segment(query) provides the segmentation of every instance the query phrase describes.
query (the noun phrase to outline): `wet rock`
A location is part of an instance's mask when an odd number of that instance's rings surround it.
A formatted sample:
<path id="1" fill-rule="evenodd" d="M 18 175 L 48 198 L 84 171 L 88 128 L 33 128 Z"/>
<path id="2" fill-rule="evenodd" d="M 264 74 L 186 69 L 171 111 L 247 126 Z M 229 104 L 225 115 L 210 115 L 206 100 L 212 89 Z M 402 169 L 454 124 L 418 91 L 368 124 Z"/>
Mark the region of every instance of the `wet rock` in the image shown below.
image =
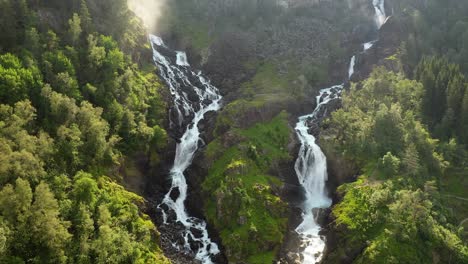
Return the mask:
<path id="1" fill-rule="evenodd" d="M 286 201 L 292 206 L 299 207 L 301 204 L 305 199 L 305 193 L 303 187 L 297 184 L 289 184 L 285 183 L 283 186 L 281 196 L 286 198 Z"/>
<path id="2" fill-rule="evenodd" d="M 194 237 L 198 239 L 203 237 L 203 232 L 201 230 L 194 228 L 190 228 L 190 231 Z"/>
<path id="3" fill-rule="evenodd" d="M 218 114 L 218 113 L 214 111 L 210 111 L 205 114 L 204 119 L 199 122 L 198 125 L 199 130 L 201 133 L 200 138 L 201 138 L 203 142 L 207 143 L 211 142 L 214 138 L 213 133 L 215 128 L 216 122 L 216 118 Z"/>
<path id="4" fill-rule="evenodd" d="M 315 220 L 320 226 L 324 226 L 327 224 L 328 216 L 331 211 L 330 208 L 315 208 L 313 209 L 312 209 Z"/>
<path id="5" fill-rule="evenodd" d="M 188 235 L 188 242 L 190 246 L 190 249 L 194 252 L 196 252 L 203 246 L 202 243 L 193 239 L 192 236 Z"/>
<path id="6" fill-rule="evenodd" d="M 388 60 L 387 58 L 396 53 L 399 46 L 407 34 L 405 25 L 404 25 L 398 20 L 393 17 L 389 17 L 386 23 L 381 28 L 379 34 L 379 40 L 365 53 L 358 56 L 357 58 L 355 67 L 356 71 L 351 80 L 355 82 L 362 80 L 368 77 L 372 71 L 377 66 L 383 66 L 390 70 L 400 70 L 398 64 L 393 60 Z"/>
<path id="7" fill-rule="evenodd" d="M 170 198 L 174 201 L 176 201 L 179 196 L 180 196 L 180 192 L 178 187 L 174 188 L 173 188 L 170 193 Z"/>

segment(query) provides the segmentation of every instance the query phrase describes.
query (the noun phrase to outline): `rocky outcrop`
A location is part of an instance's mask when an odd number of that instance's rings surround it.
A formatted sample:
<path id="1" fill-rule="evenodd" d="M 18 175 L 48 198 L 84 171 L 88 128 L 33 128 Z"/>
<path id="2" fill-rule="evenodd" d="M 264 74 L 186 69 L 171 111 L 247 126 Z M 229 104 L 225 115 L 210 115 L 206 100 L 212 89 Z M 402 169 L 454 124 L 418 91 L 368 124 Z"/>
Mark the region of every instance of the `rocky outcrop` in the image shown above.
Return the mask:
<path id="1" fill-rule="evenodd" d="M 268 95 L 262 104 L 253 104 L 254 98 L 232 106 L 233 110 L 224 123 L 217 122 L 229 111 L 230 103 L 240 101 L 238 91 L 242 84 L 252 79 L 258 69 L 246 67 L 249 62 L 259 60 L 275 60 L 279 62 L 287 58 L 300 64 L 321 61 L 338 51 L 328 49 L 332 44 L 340 53 L 351 54 L 356 50 L 360 50 L 363 40 L 372 39 L 371 32 L 375 32 L 368 21 L 372 18 L 372 7 L 370 1 L 348 1 L 349 7 L 363 17 L 349 33 L 331 22 L 312 18 L 292 18 L 279 25 L 269 25 L 256 21 L 251 29 L 243 31 L 233 30 L 218 36 L 210 45 L 208 53 L 195 49 L 186 38 L 171 34 L 171 45 L 187 51 L 190 63 L 202 67 L 225 97 L 225 108 L 221 114 L 207 114 L 206 118 L 199 125 L 203 133 L 201 137 L 206 145 L 217 137 L 225 149 L 240 143 L 243 139 L 231 132 L 232 128 L 243 129 L 248 128 L 257 123 L 269 121 L 285 109 L 292 114 L 291 124 L 296 122 L 296 116 L 311 112 L 314 108 L 312 96 L 303 101 L 293 97 L 278 101 L 275 95 Z M 289 202 L 289 221 L 285 241 L 289 242 L 283 245 L 279 257 L 283 263 L 296 263 L 298 254 L 294 254 L 300 246 L 294 229 L 299 223 L 301 218 L 298 206 L 303 199 L 302 190 L 297 181 L 294 169 L 294 159 L 290 161 L 278 163 L 271 167 L 269 173 L 281 179 L 284 184 L 280 190 L 271 190 Z M 391 18 L 382 28 L 380 40 L 366 53 L 358 56 L 355 75 L 351 81 L 358 81 L 366 78 L 375 65 L 385 65 L 389 67 L 399 67 L 386 58 L 394 54 L 404 32 L 404 27 Z M 186 172 L 189 188 L 187 207 L 190 215 L 203 219 L 205 206 L 203 202 L 206 198 L 202 192 L 201 186 L 213 161 L 207 161 L 203 149 L 195 157 L 192 165 Z M 357 173 L 357 168 L 323 145 L 329 164 L 329 189 L 333 190 L 343 183 L 352 181 Z M 173 159 L 173 140 L 161 167 L 153 169 L 153 175 L 157 175 L 148 189 L 158 202 L 170 186 L 168 171 Z M 335 80 L 343 80 L 349 63 L 347 56 L 338 56 L 329 63 L 329 78 L 322 85 L 334 84 Z M 175 259 L 175 263 L 191 263 L 192 256 L 186 256 L 171 247 L 171 242 L 175 237 L 168 236 L 162 238 L 170 255 Z M 324 14 L 329 14 L 329 18 L 333 18 L 333 2 L 323 1 L 320 5 Z M 298 153 L 295 134 L 292 130 L 289 151 L 294 158 Z M 330 249 L 336 246 L 336 231 L 327 233 Z M 221 246 L 217 232 L 209 225 L 210 237 Z M 340 103 L 338 99 L 331 103 L 329 108 L 325 109 L 328 113 L 340 107 Z M 326 227 L 328 212 L 323 212 L 321 221 Z M 247 220 L 244 215 L 235 220 L 242 226 Z M 319 126 L 310 129 L 316 136 L 319 132 Z M 284 64 L 283 71 L 287 73 L 291 64 Z M 226 259 L 222 256 L 215 263 L 226 263 Z M 220 201 L 225 199 L 220 192 L 216 199 Z M 223 209 L 220 204 L 216 210 L 223 215 Z M 330 36 L 337 37 L 336 42 L 330 42 Z M 177 230 L 170 230 L 164 234 L 177 233 Z M 241 170 L 227 174 L 242 174 Z M 175 133 L 174 138 L 178 137 L 180 133 Z M 340 198 L 335 196 L 335 201 Z"/>
<path id="2" fill-rule="evenodd" d="M 396 59 L 390 57 L 396 54 L 403 40 L 406 39 L 407 29 L 402 21 L 393 17 L 389 17 L 387 21 L 380 30 L 378 41 L 367 51 L 359 55 L 356 60 L 355 69 L 356 69 L 351 81 L 355 83 L 368 77 L 373 69 L 378 66 L 383 66 L 391 70 L 398 72 L 401 67 Z"/>
<path id="3" fill-rule="evenodd" d="M 354 181 L 359 172 L 359 168 L 358 168 L 350 161 L 345 159 L 341 154 L 336 152 L 332 147 L 328 141 L 331 135 L 322 135 L 321 141 L 321 148 L 327 158 L 328 174 L 328 180 L 327 185 L 328 189 L 332 191 L 334 201 L 340 200 L 335 191 L 337 187 L 345 183 L 348 183 Z"/>

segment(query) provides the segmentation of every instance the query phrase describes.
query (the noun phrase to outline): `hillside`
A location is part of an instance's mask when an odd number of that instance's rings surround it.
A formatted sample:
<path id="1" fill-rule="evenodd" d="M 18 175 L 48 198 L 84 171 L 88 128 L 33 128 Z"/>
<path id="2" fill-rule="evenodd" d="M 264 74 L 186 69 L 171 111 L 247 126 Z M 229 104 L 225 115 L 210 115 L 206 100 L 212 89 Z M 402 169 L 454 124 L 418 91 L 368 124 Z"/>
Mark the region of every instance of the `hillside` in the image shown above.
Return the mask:
<path id="1" fill-rule="evenodd" d="M 432 263 L 468 263 L 468 2 L 456 0 L 77 0 L 68 1 L 0 0 L 0 263 L 152 263 L 199 264 Z"/>

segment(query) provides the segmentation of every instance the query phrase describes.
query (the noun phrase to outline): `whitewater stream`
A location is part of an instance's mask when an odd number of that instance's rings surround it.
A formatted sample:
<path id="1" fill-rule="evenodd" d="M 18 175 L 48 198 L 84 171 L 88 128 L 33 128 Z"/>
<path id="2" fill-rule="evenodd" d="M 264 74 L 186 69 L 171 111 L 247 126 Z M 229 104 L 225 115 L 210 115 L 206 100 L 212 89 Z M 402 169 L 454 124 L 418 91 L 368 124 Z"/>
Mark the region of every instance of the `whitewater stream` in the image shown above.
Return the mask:
<path id="1" fill-rule="evenodd" d="M 160 70 L 160 75 L 168 86 L 173 98 L 173 105 L 170 116 L 171 128 L 185 131 L 177 144 L 173 167 L 170 171 L 170 175 L 172 183 L 171 187 L 158 207 L 162 212 L 164 224 L 181 223 L 184 227 L 183 235 L 184 245 L 173 244 L 174 248 L 195 253 L 195 259 L 205 264 L 211 264 L 213 256 L 220 252 L 216 243 L 210 240 L 206 227 L 206 223 L 202 220 L 188 215 L 184 203 L 187 197 L 187 183 L 184 172 L 191 164 L 195 154 L 202 143 L 198 126 L 207 112 L 219 110 L 221 97 L 217 88 L 211 85 L 207 79 L 202 76 L 201 72 L 195 73 L 191 69 L 184 51 L 173 51 L 168 48 L 160 37 L 150 35 L 154 61 Z M 175 220 L 171 220 L 168 216 L 170 213 L 175 214 Z"/>
<path id="2" fill-rule="evenodd" d="M 308 124 L 312 122 L 317 122 L 327 114 L 322 108 L 326 107 L 329 102 L 340 98 L 344 84 L 341 84 L 320 90 L 319 94 L 316 98 L 317 105 L 315 109 L 311 114 L 299 117 L 295 129 L 301 145 L 295 165 L 295 169 L 299 182 L 305 190 L 305 199 L 302 205 L 302 221 L 296 229 L 301 240 L 302 256 L 302 263 L 307 264 L 313 264 L 321 261 L 325 247 L 325 238 L 320 235 L 321 228 L 317 222 L 318 211 L 324 208 L 328 208 L 332 205 L 332 201 L 328 195 L 326 189 L 326 183 L 328 178 L 326 157 L 318 145 L 314 136 L 309 133 L 309 128 Z M 377 29 L 380 29 L 387 19 L 384 6 L 385 6 L 384 0 L 373 0 L 373 4 L 375 11 L 375 21 Z M 348 71 L 348 79 L 353 76 L 356 59 L 356 55 L 351 58 Z M 363 44 L 363 53 L 371 48 L 377 40 L 373 40 Z"/>

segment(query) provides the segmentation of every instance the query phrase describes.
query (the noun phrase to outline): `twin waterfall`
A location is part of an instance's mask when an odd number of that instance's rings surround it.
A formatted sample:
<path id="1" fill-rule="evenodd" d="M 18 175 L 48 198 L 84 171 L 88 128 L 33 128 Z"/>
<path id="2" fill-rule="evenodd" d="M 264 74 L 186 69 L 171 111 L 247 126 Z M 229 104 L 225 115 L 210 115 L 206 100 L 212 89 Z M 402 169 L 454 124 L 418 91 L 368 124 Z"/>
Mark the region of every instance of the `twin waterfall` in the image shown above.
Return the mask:
<path id="1" fill-rule="evenodd" d="M 150 39 L 153 51 L 153 58 L 160 70 L 160 74 L 170 89 L 174 102 L 171 112 L 171 117 L 175 115 L 175 120 L 171 119 L 171 126 L 185 131 L 176 147 L 176 153 L 174 163 L 170 173 L 172 185 L 159 207 L 163 215 L 164 224 L 180 223 L 184 226 L 183 237 L 185 242 L 182 248 L 174 242 L 173 246 L 178 249 L 196 253 L 195 258 L 205 264 L 212 264 L 211 257 L 220 252 L 216 243 L 212 242 L 209 237 L 205 222 L 200 219 L 188 216 L 184 203 L 187 197 L 187 184 L 184 172 L 190 165 L 194 156 L 201 142 L 198 125 L 207 112 L 219 110 L 221 97 L 217 89 L 213 86 L 199 73 L 192 72 L 185 53 L 180 51 L 173 52 L 165 46 L 161 38 L 150 34 Z M 175 219 L 168 219 L 169 212 L 175 214 Z M 188 120 L 189 124 L 183 124 Z"/>
<path id="2" fill-rule="evenodd" d="M 311 122 L 317 122 L 324 116 L 322 109 L 325 106 L 331 101 L 340 97 L 344 84 L 340 84 L 326 89 L 322 89 L 316 99 L 317 103 L 316 109 L 311 114 L 300 117 L 295 129 L 301 145 L 295 165 L 295 170 L 300 183 L 303 187 L 305 191 L 305 200 L 302 205 L 302 214 L 303 222 L 295 229 L 301 240 L 303 250 L 302 255 L 302 263 L 307 264 L 313 264 L 321 261 L 325 245 L 325 238 L 319 234 L 321 229 L 316 220 L 317 213 L 318 209 L 331 207 L 332 202 L 326 193 L 327 169 L 326 157 L 316 142 L 316 138 L 309 133 L 309 128 L 307 124 Z M 384 0 L 373 0 L 373 4 L 375 11 L 375 18 L 377 30 L 385 23 L 387 18 L 385 14 Z M 357 56 L 353 56 L 350 63 L 347 77 L 351 78 L 354 73 L 354 68 Z M 377 40 L 374 40 L 363 44 L 363 48 L 364 52 L 371 48 Z"/>
<path id="3" fill-rule="evenodd" d="M 203 220 L 188 215 L 184 203 L 187 197 L 187 190 L 188 186 L 184 173 L 191 164 L 195 154 L 202 142 L 198 125 L 207 112 L 219 110 L 221 97 L 218 91 L 200 72 L 196 73 L 191 70 L 185 52 L 170 50 L 158 36 L 150 35 L 154 61 L 160 70 L 160 74 L 168 86 L 174 100 L 170 115 L 171 130 L 184 131 L 176 148 L 176 153 L 173 166 L 170 172 L 172 184 L 169 190 L 158 207 L 162 213 L 164 224 L 182 225 L 182 231 L 183 243 L 172 243 L 177 250 L 196 253 L 194 258 L 205 264 L 213 263 L 212 257 L 221 252 L 216 243 L 212 242 L 208 235 L 206 224 Z M 295 170 L 300 183 L 305 191 L 305 200 L 302 206 L 302 223 L 295 229 L 301 240 L 303 251 L 303 263 L 312 264 L 321 260 L 325 245 L 325 240 L 320 234 L 321 227 L 316 223 L 317 210 L 330 207 L 332 203 L 326 192 L 327 170 L 326 157 L 316 142 L 316 138 L 310 134 L 308 124 L 319 121 L 326 114 L 323 110 L 330 101 L 339 99 L 344 85 L 340 84 L 326 89 L 322 89 L 317 97 L 317 107 L 311 114 L 300 117 L 296 127 L 296 132 L 301 144 L 300 150 L 295 165 Z M 387 18 L 385 14 L 384 0 L 373 0 L 373 5 L 375 9 L 375 20 L 378 29 L 384 24 Z M 357 57 L 353 55 L 348 72 L 349 79 L 354 73 L 354 65 Z M 363 52 L 371 48 L 377 40 L 363 44 Z"/>

